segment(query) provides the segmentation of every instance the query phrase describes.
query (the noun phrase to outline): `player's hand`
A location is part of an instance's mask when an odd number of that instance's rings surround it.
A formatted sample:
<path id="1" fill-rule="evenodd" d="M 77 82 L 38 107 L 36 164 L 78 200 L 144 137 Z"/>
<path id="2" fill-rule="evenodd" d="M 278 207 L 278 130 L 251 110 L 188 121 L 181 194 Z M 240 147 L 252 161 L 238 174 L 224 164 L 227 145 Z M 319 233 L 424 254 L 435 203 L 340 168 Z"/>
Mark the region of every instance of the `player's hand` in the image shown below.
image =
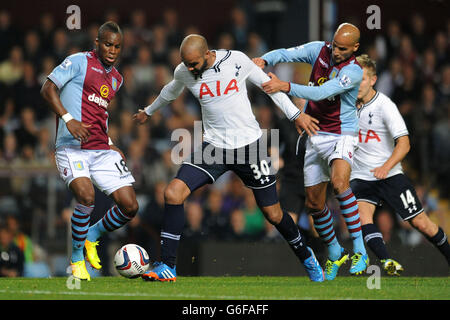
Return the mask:
<path id="1" fill-rule="evenodd" d="M 145 113 L 144 109 L 140 109 L 139 108 L 138 113 L 134 114 L 132 118 L 134 118 L 132 119 L 140 124 L 143 124 L 148 120 L 149 116 Z"/>
<path id="2" fill-rule="evenodd" d="M 123 160 L 126 160 L 124 153 L 121 150 L 121 149 L 114 145 L 110 145 L 111 150 L 117 151 L 121 156 Z"/>
<path id="3" fill-rule="evenodd" d="M 270 72 L 269 71 L 268 76 L 272 79 L 262 84 L 262 89 L 268 94 L 279 92 L 279 91 L 288 92 L 290 87 L 289 82 L 286 82 L 281 80 L 274 74 Z"/>
<path id="4" fill-rule="evenodd" d="M 266 65 L 266 61 L 263 59 L 259 57 L 255 58 L 252 59 L 252 60 L 259 68 L 264 69 Z"/>
<path id="5" fill-rule="evenodd" d="M 296 128 L 300 135 L 302 135 L 304 130 L 310 137 L 316 134 L 317 134 L 316 130 L 319 130 L 318 123 L 319 125 L 319 121 L 316 119 L 303 112 L 302 112 L 298 118 L 294 121 Z"/>
<path id="6" fill-rule="evenodd" d="M 387 168 L 383 166 L 375 168 L 369 171 L 372 172 L 373 172 L 375 178 L 376 177 L 378 179 L 385 179 L 387 177 L 390 170 Z"/>
<path id="7" fill-rule="evenodd" d="M 91 124 L 87 124 L 73 119 L 66 123 L 67 128 L 74 138 L 82 142 L 87 142 L 90 136 L 90 131 L 87 129 L 91 127 Z"/>

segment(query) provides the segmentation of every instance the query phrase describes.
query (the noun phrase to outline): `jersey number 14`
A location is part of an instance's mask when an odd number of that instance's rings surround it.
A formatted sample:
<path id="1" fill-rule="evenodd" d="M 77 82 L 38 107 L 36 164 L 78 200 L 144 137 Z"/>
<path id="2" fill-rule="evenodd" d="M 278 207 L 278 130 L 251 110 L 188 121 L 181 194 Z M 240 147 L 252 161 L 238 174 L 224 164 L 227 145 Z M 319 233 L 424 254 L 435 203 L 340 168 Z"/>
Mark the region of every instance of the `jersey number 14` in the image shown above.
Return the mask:
<path id="1" fill-rule="evenodd" d="M 407 209 L 411 212 L 413 212 L 415 210 L 417 210 L 415 198 L 409 188 L 406 191 L 400 194 L 400 197 L 403 203 L 405 209 Z"/>

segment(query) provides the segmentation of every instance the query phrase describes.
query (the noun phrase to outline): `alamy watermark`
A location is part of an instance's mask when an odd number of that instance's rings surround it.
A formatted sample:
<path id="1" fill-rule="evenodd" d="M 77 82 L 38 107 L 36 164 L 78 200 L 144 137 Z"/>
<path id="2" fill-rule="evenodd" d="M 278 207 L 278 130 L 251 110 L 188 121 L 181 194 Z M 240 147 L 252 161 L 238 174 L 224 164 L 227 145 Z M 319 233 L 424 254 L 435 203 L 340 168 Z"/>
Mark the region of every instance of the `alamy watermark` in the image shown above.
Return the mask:
<path id="1" fill-rule="evenodd" d="M 366 271 L 367 274 L 371 275 L 367 278 L 366 285 L 369 290 L 376 289 L 378 290 L 381 289 L 381 268 L 377 265 L 369 265 Z"/>
<path id="2" fill-rule="evenodd" d="M 366 19 L 366 25 L 369 30 L 377 29 L 381 29 L 381 10 L 379 6 L 377 5 L 371 5 L 367 7 L 366 12 L 366 13 L 371 15 Z"/>
<path id="3" fill-rule="evenodd" d="M 193 132 L 183 128 L 176 129 L 171 133 L 171 142 L 179 142 L 171 149 L 171 159 L 174 164 L 181 164 L 185 161 L 196 165 L 203 164 L 225 164 L 229 165 L 240 164 L 250 164 L 254 170 L 257 176 L 259 171 L 264 175 L 272 174 L 276 174 L 278 167 L 277 165 L 270 166 L 269 161 L 274 164 L 279 163 L 279 129 L 273 129 L 270 130 L 262 129 L 262 135 L 257 141 L 248 141 L 248 128 L 235 129 L 226 129 L 218 133 L 214 133 L 215 139 L 219 138 L 219 142 L 225 147 L 217 147 L 211 144 L 203 144 L 203 138 L 202 121 L 195 121 Z M 239 148 L 232 148 L 232 146 L 239 146 Z"/>
<path id="4" fill-rule="evenodd" d="M 66 12 L 66 13 L 71 15 L 67 17 L 66 22 L 66 27 L 70 30 L 75 30 L 73 29 L 80 30 L 81 28 L 81 10 L 79 6 L 77 5 L 71 5 L 67 7 Z"/>
<path id="5" fill-rule="evenodd" d="M 66 287 L 70 290 L 80 290 L 81 288 L 81 280 L 77 278 L 72 275 L 72 267 L 70 266 L 69 265 L 65 273 L 69 274 L 69 275 L 66 281 Z"/>

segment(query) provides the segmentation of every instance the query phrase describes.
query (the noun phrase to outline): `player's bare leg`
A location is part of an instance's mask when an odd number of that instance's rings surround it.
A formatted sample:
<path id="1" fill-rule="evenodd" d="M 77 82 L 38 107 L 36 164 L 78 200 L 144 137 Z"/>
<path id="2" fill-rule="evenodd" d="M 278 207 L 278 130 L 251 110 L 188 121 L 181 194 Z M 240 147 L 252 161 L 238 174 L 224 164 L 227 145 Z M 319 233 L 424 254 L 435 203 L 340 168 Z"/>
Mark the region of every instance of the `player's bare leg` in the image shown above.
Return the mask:
<path id="1" fill-rule="evenodd" d="M 69 188 L 72 192 L 77 202 L 85 206 L 89 206 L 94 205 L 95 201 L 95 192 L 94 187 L 90 179 L 86 177 L 81 177 L 75 179 L 70 183 Z"/>
<path id="2" fill-rule="evenodd" d="M 360 214 L 361 225 L 373 224 L 373 217 L 375 212 L 376 206 L 370 203 L 363 201 L 358 201 L 359 212 Z"/>
<path id="3" fill-rule="evenodd" d="M 431 220 L 425 212 L 423 212 L 414 217 L 409 221 L 412 226 L 417 230 L 427 237 L 431 237 L 435 235 L 438 231 L 439 227 L 432 221 Z"/>

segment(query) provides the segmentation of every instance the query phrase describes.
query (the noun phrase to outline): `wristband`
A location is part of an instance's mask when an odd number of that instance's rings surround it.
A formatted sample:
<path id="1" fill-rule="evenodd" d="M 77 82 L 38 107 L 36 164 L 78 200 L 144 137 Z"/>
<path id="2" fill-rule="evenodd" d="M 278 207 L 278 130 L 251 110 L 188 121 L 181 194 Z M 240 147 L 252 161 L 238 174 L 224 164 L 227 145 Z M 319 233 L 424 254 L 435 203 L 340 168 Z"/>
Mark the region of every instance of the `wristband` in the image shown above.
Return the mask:
<path id="1" fill-rule="evenodd" d="M 67 113 L 62 116 L 61 117 L 64 121 L 66 123 L 73 119 L 74 119 L 72 115 L 69 113 Z"/>
<path id="2" fill-rule="evenodd" d="M 108 143 L 110 146 L 114 144 L 113 143 L 110 137 L 108 137 Z"/>

